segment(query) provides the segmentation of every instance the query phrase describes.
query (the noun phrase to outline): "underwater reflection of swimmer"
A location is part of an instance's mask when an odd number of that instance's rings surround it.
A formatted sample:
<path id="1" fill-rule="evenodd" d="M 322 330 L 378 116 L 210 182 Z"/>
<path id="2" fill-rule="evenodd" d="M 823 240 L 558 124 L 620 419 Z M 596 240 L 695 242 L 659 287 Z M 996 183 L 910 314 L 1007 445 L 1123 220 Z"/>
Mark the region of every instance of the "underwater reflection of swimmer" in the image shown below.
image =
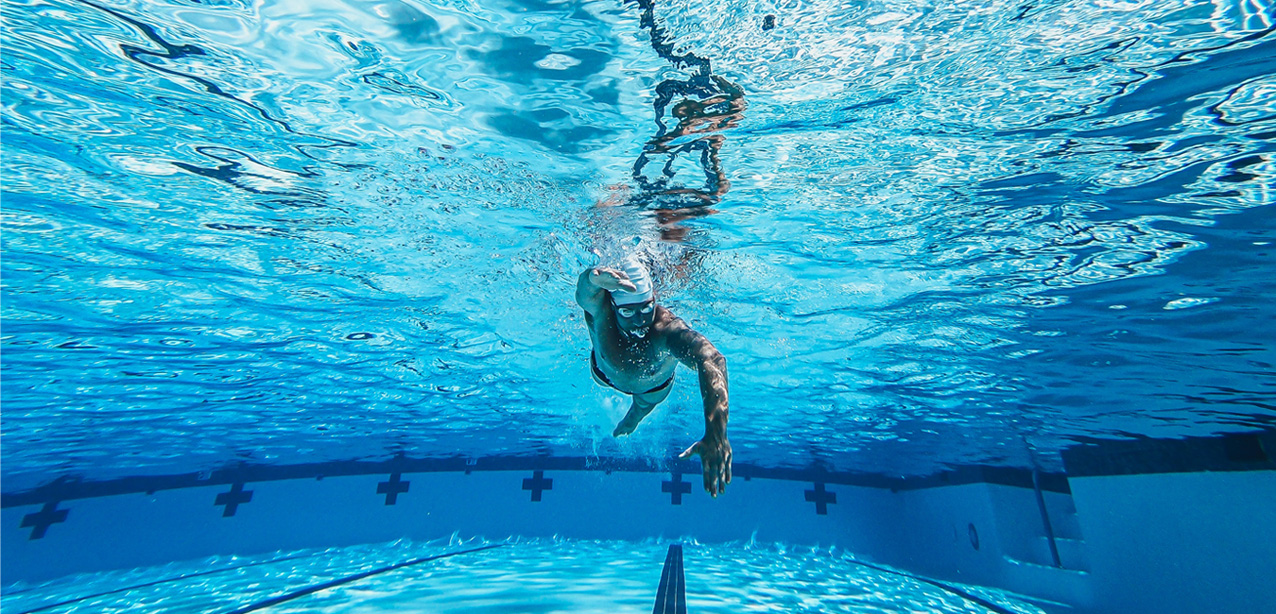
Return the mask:
<path id="1" fill-rule="evenodd" d="M 585 270 L 579 277 L 576 298 L 584 313 L 592 344 L 590 363 L 594 379 L 600 384 L 631 396 L 631 407 L 612 433 L 614 437 L 632 433 L 646 416 L 670 394 L 678 362 L 696 371 L 703 403 L 705 430 L 704 437 L 681 453 L 681 458 L 699 455 L 702 461 L 705 490 L 716 497 L 731 480 L 732 451 L 726 432 L 729 410 L 726 360 L 710 341 L 664 307 L 656 305 L 651 277 L 646 268 L 636 257 L 630 256 L 617 267 L 595 267 Z"/>
<path id="2" fill-rule="evenodd" d="M 693 87 L 686 84 L 705 80 L 693 79 L 688 82 L 673 82 L 681 85 L 673 91 L 694 95 L 698 94 L 705 97 L 699 99 L 685 97 L 671 108 L 671 115 L 680 122 L 674 129 L 659 135 L 649 143 L 653 146 L 662 146 L 687 135 L 711 133 L 738 126 L 747 107 L 743 90 L 737 85 L 717 75 L 707 77 L 707 84 L 701 83 Z M 662 99 L 657 99 L 657 109 L 660 113 Z"/>
<path id="3" fill-rule="evenodd" d="M 645 145 L 633 169 L 633 178 L 640 188 L 632 203 L 654 210 L 662 231 L 662 240 L 683 241 L 688 233 L 678 222 L 717 213 L 711 206 L 718 203 L 732 187 L 722 166 L 720 151 L 725 141 L 720 131 L 737 126 L 747 106 L 741 88 L 717 75 L 705 77 L 699 76 L 683 81 L 665 81 L 659 87 L 655 105 L 658 134 Z M 674 165 L 680 156 L 697 153 L 706 180 L 702 187 L 673 186 L 671 182 L 675 175 Z M 653 156 L 666 156 L 660 176 L 654 179 L 648 178 L 643 172 Z M 670 110 L 670 115 L 679 122 L 670 130 L 663 121 L 665 109 L 678 96 L 682 97 Z"/>

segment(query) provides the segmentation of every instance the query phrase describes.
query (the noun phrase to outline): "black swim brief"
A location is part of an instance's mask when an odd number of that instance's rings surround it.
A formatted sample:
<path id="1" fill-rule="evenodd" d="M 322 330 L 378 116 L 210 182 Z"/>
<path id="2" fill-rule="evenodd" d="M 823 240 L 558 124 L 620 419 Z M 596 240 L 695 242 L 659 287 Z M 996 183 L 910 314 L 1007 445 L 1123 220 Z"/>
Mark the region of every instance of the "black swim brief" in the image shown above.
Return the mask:
<path id="1" fill-rule="evenodd" d="M 617 388 L 598 367 L 594 354 L 590 352 L 590 362 L 592 371 L 595 378 L 599 383 L 608 386 L 621 392 L 626 392 Z M 640 394 L 651 394 L 662 390 L 671 386 L 675 378 L 671 375 L 669 379 L 663 383 L 655 387 Z"/>

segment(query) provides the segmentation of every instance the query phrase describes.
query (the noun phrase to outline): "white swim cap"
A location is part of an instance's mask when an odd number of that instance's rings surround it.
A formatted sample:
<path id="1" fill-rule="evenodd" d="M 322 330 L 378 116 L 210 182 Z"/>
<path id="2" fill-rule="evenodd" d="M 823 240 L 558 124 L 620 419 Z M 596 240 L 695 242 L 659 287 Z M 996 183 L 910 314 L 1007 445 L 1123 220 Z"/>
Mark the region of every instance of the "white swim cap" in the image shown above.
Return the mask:
<path id="1" fill-rule="evenodd" d="M 643 303 L 652 299 L 654 295 L 651 277 L 646 267 L 634 256 L 629 256 L 616 267 L 627 275 L 629 281 L 636 286 L 636 291 L 629 291 L 622 289 L 614 290 L 610 292 L 615 304 L 624 305 Z"/>

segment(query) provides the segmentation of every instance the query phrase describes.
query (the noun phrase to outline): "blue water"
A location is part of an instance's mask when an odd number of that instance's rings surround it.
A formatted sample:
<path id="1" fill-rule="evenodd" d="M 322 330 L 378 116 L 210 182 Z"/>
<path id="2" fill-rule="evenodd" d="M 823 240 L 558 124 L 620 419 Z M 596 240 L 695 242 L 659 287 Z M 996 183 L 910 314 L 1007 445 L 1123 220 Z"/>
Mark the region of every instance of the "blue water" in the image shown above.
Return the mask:
<path id="1" fill-rule="evenodd" d="M 609 436 L 627 403 L 589 380 L 587 335 L 572 293 L 577 274 L 599 258 L 634 249 L 655 263 L 662 302 L 710 338 L 730 361 L 731 438 L 737 462 L 917 476 L 961 463 L 1058 467 L 1058 450 L 1085 438 L 1174 437 L 1270 428 L 1276 418 L 1275 267 L 1276 51 L 1271 4 L 1254 0 L 988 3 L 870 2 L 400 2 L 80 1 L 6 2 L 3 36 L 3 479 L 6 492 L 69 476 L 92 478 L 210 470 L 235 462 L 284 463 L 412 456 L 527 454 L 667 459 L 700 437 L 702 422 L 694 377 L 682 370 L 671 398 L 627 440 Z M 693 122 L 673 115 L 681 98 L 709 102 Z"/>

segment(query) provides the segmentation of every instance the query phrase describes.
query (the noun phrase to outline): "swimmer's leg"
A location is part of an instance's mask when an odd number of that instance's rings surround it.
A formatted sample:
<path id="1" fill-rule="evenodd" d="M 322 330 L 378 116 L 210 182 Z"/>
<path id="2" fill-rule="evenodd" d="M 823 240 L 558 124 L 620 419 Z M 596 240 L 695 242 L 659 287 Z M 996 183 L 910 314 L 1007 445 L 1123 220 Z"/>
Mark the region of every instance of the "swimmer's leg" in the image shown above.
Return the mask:
<path id="1" fill-rule="evenodd" d="M 632 433 L 638 425 L 656 406 L 667 398 L 673 386 L 667 386 L 663 389 L 650 393 L 632 394 L 632 405 L 625 417 L 618 424 L 613 432 L 614 437 Z"/>

